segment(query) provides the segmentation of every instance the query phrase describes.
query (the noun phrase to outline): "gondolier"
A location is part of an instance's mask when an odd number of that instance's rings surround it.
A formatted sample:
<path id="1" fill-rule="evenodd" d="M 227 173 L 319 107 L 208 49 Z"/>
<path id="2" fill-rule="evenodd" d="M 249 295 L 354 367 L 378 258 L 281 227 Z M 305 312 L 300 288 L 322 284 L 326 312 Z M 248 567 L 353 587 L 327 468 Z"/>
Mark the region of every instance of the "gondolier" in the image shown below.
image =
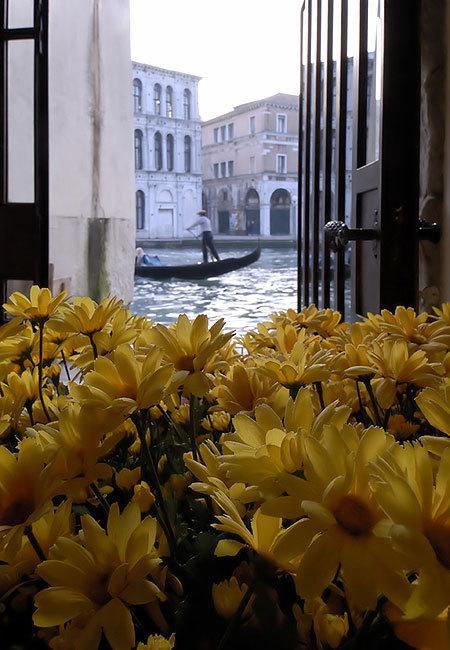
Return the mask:
<path id="1" fill-rule="evenodd" d="M 198 213 L 198 219 L 186 229 L 191 232 L 193 227 L 199 227 L 202 235 L 202 243 L 203 261 L 206 265 L 208 261 L 208 248 L 213 257 L 218 261 L 221 260 L 215 246 L 211 226 L 211 222 L 205 210 L 200 210 Z"/>

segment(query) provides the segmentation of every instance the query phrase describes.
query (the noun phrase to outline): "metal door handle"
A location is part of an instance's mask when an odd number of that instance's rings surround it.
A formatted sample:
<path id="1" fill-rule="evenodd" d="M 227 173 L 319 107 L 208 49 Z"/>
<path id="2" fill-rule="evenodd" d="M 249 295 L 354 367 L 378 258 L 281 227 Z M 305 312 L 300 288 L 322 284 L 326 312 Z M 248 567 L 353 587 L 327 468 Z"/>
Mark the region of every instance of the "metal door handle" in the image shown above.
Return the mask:
<path id="1" fill-rule="evenodd" d="M 350 229 L 344 222 L 338 221 L 330 221 L 324 225 L 325 236 L 329 243 L 330 249 L 334 252 L 343 251 L 350 241 L 369 241 L 378 240 L 380 236 L 379 230 L 362 228 Z M 425 240 L 437 244 L 441 238 L 441 228 L 439 224 L 428 222 L 420 217 L 418 224 L 418 236 L 419 240 Z"/>
<path id="2" fill-rule="evenodd" d="M 379 239 L 380 234 L 378 230 L 361 228 L 351 229 L 344 222 L 338 221 L 330 221 L 324 225 L 325 236 L 329 243 L 330 249 L 334 252 L 343 251 L 348 243 L 351 241 L 371 241 Z"/>
<path id="3" fill-rule="evenodd" d="M 419 235 L 419 239 L 429 241 L 436 244 L 440 241 L 441 237 L 441 228 L 439 224 L 435 223 L 431 223 L 422 218 L 419 218 L 419 229 L 418 227 Z"/>

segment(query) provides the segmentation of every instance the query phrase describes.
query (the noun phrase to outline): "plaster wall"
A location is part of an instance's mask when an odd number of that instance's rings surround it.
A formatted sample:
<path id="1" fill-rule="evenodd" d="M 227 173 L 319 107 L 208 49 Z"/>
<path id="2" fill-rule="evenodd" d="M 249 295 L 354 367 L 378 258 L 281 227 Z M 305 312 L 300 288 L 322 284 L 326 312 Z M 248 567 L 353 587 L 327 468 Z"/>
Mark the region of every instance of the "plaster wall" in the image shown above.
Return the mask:
<path id="1" fill-rule="evenodd" d="M 54 289 L 64 286 L 75 294 L 88 293 L 98 299 L 110 292 L 117 294 L 127 302 L 132 300 L 135 238 L 132 130 L 131 71 L 129 32 L 129 0 L 60 0 L 51 4 L 49 56 L 50 196 L 50 261 L 53 265 Z"/>

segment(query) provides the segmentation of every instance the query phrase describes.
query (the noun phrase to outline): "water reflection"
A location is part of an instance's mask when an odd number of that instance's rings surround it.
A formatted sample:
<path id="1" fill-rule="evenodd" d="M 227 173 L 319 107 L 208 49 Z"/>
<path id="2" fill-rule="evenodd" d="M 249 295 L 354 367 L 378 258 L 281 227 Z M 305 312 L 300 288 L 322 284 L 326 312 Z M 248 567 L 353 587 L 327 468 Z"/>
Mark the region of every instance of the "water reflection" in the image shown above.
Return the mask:
<path id="1" fill-rule="evenodd" d="M 136 278 L 134 300 L 131 306 L 132 311 L 138 314 L 147 316 L 154 321 L 165 324 L 172 322 L 180 313 L 185 313 L 191 318 L 200 313 L 206 313 L 213 321 L 224 316 L 228 326 L 241 333 L 255 327 L 257 323 L 267 318 L 272 312 L 289 308 L 296 308 L 297 290 L 296 248 L 263 248 L 260 260 L 249 267 L 215 278 L 191 282 L 179 280 L 157 281 L 144 278 Z M 197 263 L 201 257 L 200 249 L 190 248 L 165 249 L 160 252 L 153 249 L 147 252 L 152 255 L 158 254 L 163 264 Z M 249 252 L 242 249 L 235 248 L 222 251 L 222 257 L 241 256 Z"/>

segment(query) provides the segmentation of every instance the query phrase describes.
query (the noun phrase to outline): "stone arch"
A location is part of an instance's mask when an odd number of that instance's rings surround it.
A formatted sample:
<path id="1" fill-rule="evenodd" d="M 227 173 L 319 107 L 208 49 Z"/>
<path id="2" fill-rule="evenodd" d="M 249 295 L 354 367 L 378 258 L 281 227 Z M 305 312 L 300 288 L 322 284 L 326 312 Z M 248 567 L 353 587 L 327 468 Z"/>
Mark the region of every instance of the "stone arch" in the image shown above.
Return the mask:
<path id="1" fill-rule="evenodd" d="M 249 188 L 245 197 L 245 217 L 246 235 L 260 235 L 260 198 L 258 192 L 253 188 Z"/>
<path id="2" fill-rule="evenodd" d="M 289 235 L 291 229 L 290 225 L 291 219 L 291 195 L 286 189 L 280 188 L 272 193 L 270 201 L 270 235 Z"/>
<path id="3" fill-rule="evenodd" d="M 219 190 L 217 198 L 217 206 L 218 228 L 218 232 L 221 234 L 228 234 L 230 231 L 230 219 L 232 208 L 232 198 L 231 191 L 228 187 L 224 187 Z"/>
<path id="4" fill-rule="evenodd" d="M 172 192 L 168 189 L 164 189 L 159 192 L 158 197 L 158 203 L 172 203 L 173 201 L 173 197 Z"/>

